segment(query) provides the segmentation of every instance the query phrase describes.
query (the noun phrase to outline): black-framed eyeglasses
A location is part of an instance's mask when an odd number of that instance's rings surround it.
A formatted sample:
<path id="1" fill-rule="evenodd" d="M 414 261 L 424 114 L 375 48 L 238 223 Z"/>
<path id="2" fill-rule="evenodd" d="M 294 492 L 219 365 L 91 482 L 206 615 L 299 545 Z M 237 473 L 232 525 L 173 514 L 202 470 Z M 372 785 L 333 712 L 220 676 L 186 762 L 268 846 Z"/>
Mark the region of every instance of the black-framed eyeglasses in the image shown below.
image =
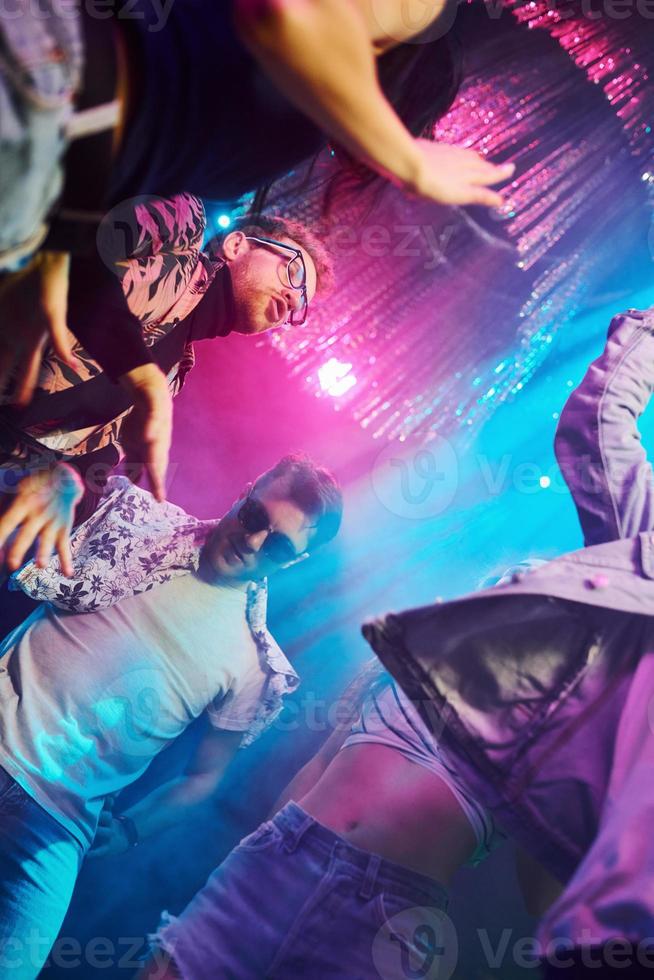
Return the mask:
<path id="1" fill-rule="evenodd" d="M 307 273 L 304 258 L 300 250 L 279 241 L 253 236 L 245 236 L 247 240 L 256 242 L 261 245 L 280 249 L 291 254 L 285 268 L 288 285 L 292 289 L 301 293 L 301 305 L 296 309 L 291 310 L 286 322 L 294 326 L 302 326 L 306 321 L 308 314 Z"/>
<path id="2" fill-rule="evenodd" d="M 239 522 L 247 534 L 256 534 L 267 530 L 267 536 L 261 549 L 267 557 L 277 564 L 283 565 L 295 561 L 299 556 L 292 542 L 288 536 L 273 529 L 270 523 L 270 517 L 266 508 L 261 502 L 250 493 L 239 509 L 237 515 Z"/>

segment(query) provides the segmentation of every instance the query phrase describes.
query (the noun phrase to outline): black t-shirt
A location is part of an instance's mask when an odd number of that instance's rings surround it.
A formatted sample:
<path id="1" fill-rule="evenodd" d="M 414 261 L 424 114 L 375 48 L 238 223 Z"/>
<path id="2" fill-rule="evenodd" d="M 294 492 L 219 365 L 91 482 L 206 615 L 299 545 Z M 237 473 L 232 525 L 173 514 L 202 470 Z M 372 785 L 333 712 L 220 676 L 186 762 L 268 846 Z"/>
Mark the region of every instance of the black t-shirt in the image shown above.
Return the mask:
<path id="1" fill-rule="evenodd" d="M 121 21 L 130 52 L 129 61 L 136 90 L 132 98 L 133 110 L 116 165 L 112 196 L 114 202 L 142 192 L 167 196 L 183 191 L 219 201 L 230 201 L 283 175 L 319 150 L 326 141 L 323 133 L 280 93 L 236 36 L 232 21 L 232 4 L 223 0 L 173 0 L 164 24 L 150 0 L 139 0 L 130 6 L 130 16 Z"/>
<path id="2" fill-rule="evenodd" d="M 133 0 L 117 20 L 127 43 L 130 72 L 130 116 L 115 165 L 108 203 L 113 205 L 144 193 L 168 197 L 184 191 L 226 203 L 279 177 L 319 150 L 326 140 L 318 128 L 290 104 L 263 72 L 238 39 L 232 23 L 232 3 L 220 0 L 167 0 L 168 14 L 162 18 L 152 0 Z M 112 379 L 151 359 L 136 319 L 127 308 L 117 279 L 95 254 L 73 259 L 69 305 L 69 327 Z"/>

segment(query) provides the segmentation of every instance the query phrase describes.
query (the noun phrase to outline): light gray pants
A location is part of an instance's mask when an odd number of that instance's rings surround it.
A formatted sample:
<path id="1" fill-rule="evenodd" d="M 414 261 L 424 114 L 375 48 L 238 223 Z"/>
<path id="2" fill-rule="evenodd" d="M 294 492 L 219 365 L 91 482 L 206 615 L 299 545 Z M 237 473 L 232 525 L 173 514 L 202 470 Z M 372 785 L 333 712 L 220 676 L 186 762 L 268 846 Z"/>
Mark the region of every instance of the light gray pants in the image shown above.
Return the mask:
<path id="1" fill-rule="evenodd" d="M 14 271 L 27 261 L 40 245 L 46 233 L 48 213 L 62 191 L 62 159 L 67 146 L 65 127 L 72 111 L 72 98 L 80 76 L 82 60 L 82 46 L 79 13 L 69 4 L 65 12 L 49 0 L 43 0 L 40 4 L 22 3 L 18 1 L 12 4 L 3 4 L 0 13 L 0 273 Z"/>

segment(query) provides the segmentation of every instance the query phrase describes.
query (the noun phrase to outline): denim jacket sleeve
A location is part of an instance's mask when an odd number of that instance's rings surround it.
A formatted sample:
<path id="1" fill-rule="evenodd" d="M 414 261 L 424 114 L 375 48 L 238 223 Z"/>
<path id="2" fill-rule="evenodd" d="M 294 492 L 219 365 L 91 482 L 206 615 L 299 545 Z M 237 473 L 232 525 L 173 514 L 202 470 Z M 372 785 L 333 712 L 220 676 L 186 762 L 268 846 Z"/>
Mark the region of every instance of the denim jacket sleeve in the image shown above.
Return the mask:
<path id="1" fill-rule="evenodd" d="M 631 311 L 612 320 L 604 352 L 590 366 L 583 380 L 568 400 L 561 415 L 555 439 L 556 456 L 577 508 L 586 544 L 590 546 L 621 538 L 629 538 L 654 527 L 654 481 L 652 468 L 642 444 L 638 423 L 654 391 L 654 309 L 645 312 Z"/>

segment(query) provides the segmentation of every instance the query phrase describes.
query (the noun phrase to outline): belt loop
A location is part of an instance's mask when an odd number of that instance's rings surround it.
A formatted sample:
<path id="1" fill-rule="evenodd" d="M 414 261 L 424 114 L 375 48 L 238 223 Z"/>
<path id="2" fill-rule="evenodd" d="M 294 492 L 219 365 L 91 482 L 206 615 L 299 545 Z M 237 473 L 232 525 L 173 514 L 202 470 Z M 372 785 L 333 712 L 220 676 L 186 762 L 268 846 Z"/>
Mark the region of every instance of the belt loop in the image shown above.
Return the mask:
<path id="1" fill-rule="evenodd" d="M 296 850 L 305 834 L 315 823 L 314 818 L 307 814 L 302 822 L 299 826 L 286 831 L 283 846 L 288 853 L 292 853 Z"/>
<path id="2" fill-rule="evenodd" d="M 370 899 L 373 894 L 376 881 L 381 863 L 381 859 L 378 855 L 372 854 L 369 859 L 363 883 L 359 895 L 365 899 Z"/>

